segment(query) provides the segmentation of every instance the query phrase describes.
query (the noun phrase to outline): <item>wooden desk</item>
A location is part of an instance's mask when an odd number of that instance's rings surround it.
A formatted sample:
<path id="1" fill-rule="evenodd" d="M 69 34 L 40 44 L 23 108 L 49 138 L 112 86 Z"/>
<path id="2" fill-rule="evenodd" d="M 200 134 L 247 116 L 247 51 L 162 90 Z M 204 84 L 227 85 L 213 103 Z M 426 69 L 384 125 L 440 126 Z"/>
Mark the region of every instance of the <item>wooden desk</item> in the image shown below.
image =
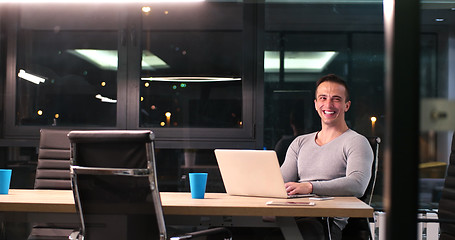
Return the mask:
<path id="1" fill-rule="evenodd" d="M 310 201 L 304 198 L 298 199 L 282 199 L 270 198 L 252 197 L 230 196 L 224 193 L 207 193 L 205 199 L 191 199 L 190 193 L 166 192 L 161 194 L 163 210 L 166 215 L 218 215 L 241 216 L 275 216 L 298 217 L 373 217 L 373 210 L 371 207 L 354 197 L 337 197 L 332 200 L 322 201 L 314 201 L 316 206 L 271 206 L 265 204 L 269 201 L 288 201 L 292 202 L 305 201 Z"/>
<path id="2" fill-rule="evenodd" d="M 43 190 L 21 189 L 10 189 L 8 195 L 0 195 L 0 212 L 32 212 L 55 213 L 76 213 L 72 190 Z"/>
<path id="3" fill-rule="evenodd" d="M 293 217 L 373 217 L 373 208 L 353 197 L 336 197 L 332 200 L 322 201 L 315 201 L 316 206 L 270 206 L 265 203 L 269 201 L 308 201 L 308 199 L 286 199 L 250 197 L 230 196 L 224 193 L 207 193 L 205 199 L 192 199 L 190 193 L 162 192 L 161 197 L 163 208 L 167 223 L 176 224 L 195 224 L 197 220 L 201 226 L 251 226 L 255 227 L 262 226 L 271 226 L 280 227 L 286 238 L 299 239 L 299 232 Z M 0 195 L 0 212 L 7 213 L 51 213 L 56 214 L 61 213 L 74 215 L 75 209 L 72 191 L 68 190 L 27 190 L 11 189 L 9 195 Z M 276 216 L 276 222 L 266 222 L 262 221 L 262 216 Z"/>

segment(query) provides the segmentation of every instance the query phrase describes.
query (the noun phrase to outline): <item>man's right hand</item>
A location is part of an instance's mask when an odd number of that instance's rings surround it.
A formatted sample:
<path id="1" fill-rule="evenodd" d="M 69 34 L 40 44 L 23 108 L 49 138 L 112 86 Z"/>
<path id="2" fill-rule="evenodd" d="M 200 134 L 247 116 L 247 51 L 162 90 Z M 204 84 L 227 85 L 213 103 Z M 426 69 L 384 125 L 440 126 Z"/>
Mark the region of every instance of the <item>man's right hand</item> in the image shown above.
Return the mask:
<path id="1" fill-rule="evenodd" d="M 296 182 L 286 182 L 285 185 L 286 190 L 289 195 L 302 194 L 308 194 L 312 193 L 313 189 L 313 187 L 311 183 L 309 182 L 304 182 L 300 183 Z"/>

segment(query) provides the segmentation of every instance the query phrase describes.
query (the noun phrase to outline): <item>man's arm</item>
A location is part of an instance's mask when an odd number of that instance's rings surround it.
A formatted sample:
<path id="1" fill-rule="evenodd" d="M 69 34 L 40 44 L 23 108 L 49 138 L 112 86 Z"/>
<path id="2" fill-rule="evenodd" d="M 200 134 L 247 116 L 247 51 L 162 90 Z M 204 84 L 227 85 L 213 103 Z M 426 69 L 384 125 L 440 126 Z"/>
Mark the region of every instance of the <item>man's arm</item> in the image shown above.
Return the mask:
<path id="1" fill-rule="evenodd" d="M 361 197 L 364 193 L 368 185 L 371 175 L 371 171 L 373 159 L 373 153 L 370 145 L 367 139 L 362 136 L 358 136 L 347 142 L 346 151 L 347 156 L 346 175 L 347 176 L 325 181 L 311 181 L 313 188 L 313 193 L 320 195 L 354 196 Z"/>

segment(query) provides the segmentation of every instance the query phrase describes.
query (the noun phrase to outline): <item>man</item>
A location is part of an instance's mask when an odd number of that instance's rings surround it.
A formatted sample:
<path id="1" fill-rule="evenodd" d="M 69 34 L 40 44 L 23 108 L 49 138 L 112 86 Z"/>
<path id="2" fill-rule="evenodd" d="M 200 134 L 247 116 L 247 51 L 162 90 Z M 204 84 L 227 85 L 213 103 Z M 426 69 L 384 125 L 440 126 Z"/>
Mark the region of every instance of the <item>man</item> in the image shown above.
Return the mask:
<path id="1" fill-rule="evenodd" d="M 285 161 L 281 168 L 288 194 L 302 194 L 313 193 L 318 195 L 339 196 L 362 196 L 369 182 L 373 158 L 373 152 L 367 139 L 349 128 L 346 123 L 345 116 L 351 105 L 348 88 L 344 80 L 333 74 L 329 74 L 318 80 L 316 84 L 316 97 L 314 101 L 315 107 L 321 119 L 321 131 L 315 132 L 297 137 L 292 143 L 287 151 Z M 330 235 L 331 239 L 341 239 L 342 231 L 347 222 L 347 218 L 335 218 L 328 231 L 324 234 L 326 222 L 319 219 L 307 219 L 302 220 L 301 225 L 307 225 L 301 228 L 305 239 L 324 239 L 324 235 Z"/>

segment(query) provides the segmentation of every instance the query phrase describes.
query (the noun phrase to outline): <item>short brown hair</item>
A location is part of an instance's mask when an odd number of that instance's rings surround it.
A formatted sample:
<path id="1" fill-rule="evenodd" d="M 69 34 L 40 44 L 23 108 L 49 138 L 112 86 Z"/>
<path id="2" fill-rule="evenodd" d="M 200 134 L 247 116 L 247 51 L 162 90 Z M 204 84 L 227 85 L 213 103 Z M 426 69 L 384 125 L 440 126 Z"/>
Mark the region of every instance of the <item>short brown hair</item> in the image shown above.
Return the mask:
<path id="1" fill-rule="evenodd" d="M 346 102 L 350 101 L 350 98 L 349 89 L 346 82 L 341 78 L 334 74 L 329 74 L 320 78 L 316 83 L 316 88 L 315 93 L 317 90 L 317 89 L 321 83 L 326 82 L 332 82 L 340 84 L 345 87 L 346 97 Z"/>

